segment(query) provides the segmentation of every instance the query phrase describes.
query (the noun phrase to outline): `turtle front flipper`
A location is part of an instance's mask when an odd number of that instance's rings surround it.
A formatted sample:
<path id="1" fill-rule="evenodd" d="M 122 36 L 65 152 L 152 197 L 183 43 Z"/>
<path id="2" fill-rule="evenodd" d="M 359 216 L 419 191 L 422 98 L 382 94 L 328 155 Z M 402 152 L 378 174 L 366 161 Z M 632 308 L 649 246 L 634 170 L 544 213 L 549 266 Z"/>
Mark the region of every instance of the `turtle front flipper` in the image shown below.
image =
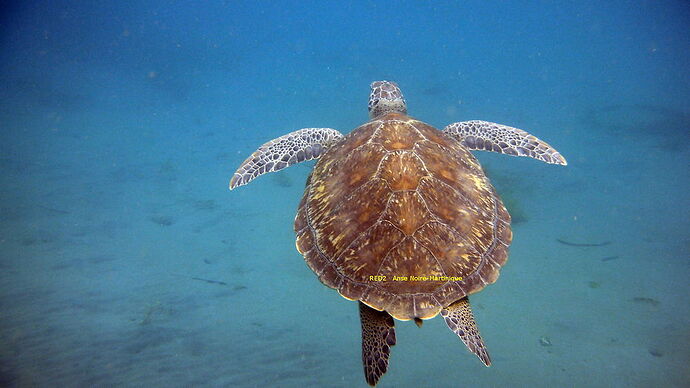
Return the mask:
<path id="1" fill-rule="evenodd" d="M 365 377 L 369 385 L 375 386 L 382 375 L 386 373 L 388 366 L 388 362 L 391 347 L 396 344 L 395 332 L 393 319 L 389 314 L 384 311 L 378 311 L 371 308 L 359 301 L 359 307 L 362 331 L 362 358 Z"/>
<path id="2" fill-rule="evenodd" d="M 458 335 L 472 353 L 476 354 L 486 366 L 491 366 L 491 361 L 488 352 L 484 344 L 473 316 L 470 306 L 468 298 L 464 297 L 441 310 L 441 314 L 449 328 Z"/>
<path id="3" fill-rule="evenodd" d="M 557 151 L 547 143 L 520 129 L 485 121 L 473 120 L 472 121 L 458 122 L 449 125 L 444 128 L 443 132 L 458 140 L 469 149 L 491 151 L 516 156 L 527 156 L 551 164 L 567 165 L 565 158 Z"/>
<path id="4" fill-rule="evenodd" d="M 230 183 L 230 190 L 248 183 L 257 177 L 265 173 L 277 171 L 297 163 L 318 158 L 331 146 L 344 137 L 336 129 L 326 128 L 305 128 L 290 133 L 265 143 L 242 163 L 232 177 Z"/>

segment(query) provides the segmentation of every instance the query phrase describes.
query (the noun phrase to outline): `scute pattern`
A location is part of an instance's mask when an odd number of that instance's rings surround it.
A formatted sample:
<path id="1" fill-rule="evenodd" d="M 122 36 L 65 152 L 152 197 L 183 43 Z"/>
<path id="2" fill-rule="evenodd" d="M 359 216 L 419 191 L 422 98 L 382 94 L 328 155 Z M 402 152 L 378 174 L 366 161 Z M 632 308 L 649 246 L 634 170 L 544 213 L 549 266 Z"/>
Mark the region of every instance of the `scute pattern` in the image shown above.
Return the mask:
<path id="1" fill-rule="evenodd" d="M 379 272 L 380 263 L 372 259 L 377 257 L 384 258 L 405 236 L 403 232 L 386 221 L 381 220 L 370 228 L 360 234 L 347 248 L 344 252 L 336 257 L 333 261 L 340 269 L 340 271 L 354 281 L 364 283 L 368 283 L 370 275 Z"/>
<path id="2" fill-rule="evenodd" d="M 454 232 L 452 227 L 439 222 L 429 222 L 417 231 L 414 236 L 423 246 L 427 247 L 433 255 L 439 262 L 443 264 L 443 271 L 448 276 L 463 276 L 460 274 L 468 274 L 473 272 L 480 266 L 482 257 L 470 241 L 466 240 L 459 234 Z"/>
<path id="3" fill-rule="evenodd" d="M 440 277 L 446 275 L 437 259 L 431 253 L 428 248 L 421 244 L 415 239 L 410 237 L 406 237 L 401 241 L 383 257 L 377 274 L 385 276 L 387 281 L 381 281 L 377 284 L 382 288 L 392 293 L 397 293 L 401 290 L 400 283 L 405 283 L 404 292 L 409 294 L 428 293 L 432 292 L 445 282 L 439 281 L 413 281 L 409 280 L 403 281 L 398 281 L 392 280 L 396 276 L 418 277 L 429 276 L 433 276 Z"/>
<path id="4" fill-rule="evenodd" d="M 431 215 L 420 196 L 416 191 L 400 191 L 391 193 L 391 197 L 388 201 L 388 206 L 381 216 L 382 219 L 389 222 L 407 236 L 411 236 L 424 225 L 430 221 Z"/>
<path id="5" fill-rule="evenodd" d="M 381 161 L 378 167 L 377 177 L 384 179 L 393 191 L 410 190 L 415 190 L 418 186 L 421 179 L 427 173 L 423 163 L 415 153 L 411 152 L 403 152 L 397 151 L 388 153 Z"/>
<path id="6" fill-rule="evenodd" d="M 511 241 L 510 217 L 473 155 L 459 142 L 430 126 L 401 114 L 391 113 L 356 129 L 324 154 L 314 168 L 296 217 L 297 248 L 323 283 L 338 290 L 347 299 L 359 300 L 377 310 L 384 310 L 397 319 L 430 318 L 452 303 L 496 280 L 499 268 L 507 260 L 507 248 Z M 411 276 L 427 277 L 428 280 L 409 280 Z M 446 280 L 441 277 L 462 277 L 462 280 Z"/>

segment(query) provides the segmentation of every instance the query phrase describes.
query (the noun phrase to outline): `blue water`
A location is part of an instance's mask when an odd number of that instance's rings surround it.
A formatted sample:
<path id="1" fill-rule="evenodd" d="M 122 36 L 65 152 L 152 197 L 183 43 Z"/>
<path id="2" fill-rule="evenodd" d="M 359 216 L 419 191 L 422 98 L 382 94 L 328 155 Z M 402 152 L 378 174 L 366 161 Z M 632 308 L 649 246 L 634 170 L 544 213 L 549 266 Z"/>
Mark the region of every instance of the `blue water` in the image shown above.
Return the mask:
<path id="1" fill-rule="evenodd" d="M 690 6 L 684 1 L 485 2 L 255 2 L 251 1 L 157 2 L 92 2 L 56 0 L 3 4 L 0 24 L 0 387 L 92 386 L 221 386 L 344 387 L 365 386 L 360 359 L 360 330 L 357 306 L 320 284 L 294 248 L 293 219 L 312 162 L 300 164 L 230 192 L 226 187 L 233 171 L 261 143 L 302 127 L 333 127 L 345 133 L 367 120 L 368 83 L 384 78 L 398 82 L 406 96 L 410 114 L 438 127 L 457 121 L 480 119 L 521 127 L 554 145 L 569 161 L 567 168 L 490 153 L 477 153 L 498 190 L 509 203 L 515 219 L 510 258 L 498 281 L 472 297 L 476 318 L 494 363 L 485 369 L 438 317 L 419 329 L 411 322 L 397 322 L 398 343 L 379 387 L 524 386 L 678 387 L 690 385 L 690 233 Z M 556 240 L 607 245 L 586 247 L 564 245 Z"/>

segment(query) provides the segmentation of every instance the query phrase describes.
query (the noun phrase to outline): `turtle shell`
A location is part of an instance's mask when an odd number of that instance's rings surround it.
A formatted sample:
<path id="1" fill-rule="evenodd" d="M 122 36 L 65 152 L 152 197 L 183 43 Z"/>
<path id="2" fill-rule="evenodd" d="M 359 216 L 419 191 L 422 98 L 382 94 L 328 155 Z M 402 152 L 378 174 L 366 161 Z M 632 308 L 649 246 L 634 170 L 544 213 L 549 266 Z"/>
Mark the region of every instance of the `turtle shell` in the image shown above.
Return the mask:
<path id="1" fill-rule="evenodd" d="M 496 281 L 500 267 L 507 261 L 507 249 L 511 241 L 510 217 L 475 157 L 463 145 L 429 125 L 401 114 L 390 113 L 357 128 L 328 150 L 317 163 L 309 179 L 295 220 L 296 246 L 309 266 L 324 284 L 337 290 L 344 297 L 351 300 L 359 300 L 377 310 L 384 310 L 398 320 L 427 319 L 436 316 L 442 308 Z"/>

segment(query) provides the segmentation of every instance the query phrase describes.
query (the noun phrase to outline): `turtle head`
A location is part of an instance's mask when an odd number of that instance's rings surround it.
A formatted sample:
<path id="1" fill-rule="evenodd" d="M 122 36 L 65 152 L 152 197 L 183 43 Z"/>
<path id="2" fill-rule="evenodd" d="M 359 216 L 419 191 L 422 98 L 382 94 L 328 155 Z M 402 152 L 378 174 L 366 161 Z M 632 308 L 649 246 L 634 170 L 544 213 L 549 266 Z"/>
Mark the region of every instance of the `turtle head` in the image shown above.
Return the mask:
<path id="1" fill-rule="evenodd" d="M 385 114 L 393 112 L 403 114 L 407 114 L 406 102 L 399 87 L 396 83 L 389 81 L 376 81 L 371 84 L 371 91 L 368 104 L 370 118 L 374 119 Z"/>

